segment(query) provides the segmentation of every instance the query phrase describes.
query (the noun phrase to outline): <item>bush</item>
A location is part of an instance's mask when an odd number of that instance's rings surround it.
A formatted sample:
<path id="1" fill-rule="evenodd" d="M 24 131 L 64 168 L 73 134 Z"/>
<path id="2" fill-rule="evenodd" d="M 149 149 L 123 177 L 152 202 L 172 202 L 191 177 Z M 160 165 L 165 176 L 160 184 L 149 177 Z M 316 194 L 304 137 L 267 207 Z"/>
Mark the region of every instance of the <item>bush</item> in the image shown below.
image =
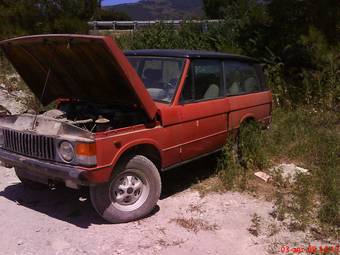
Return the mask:
<path id="1" fill-rule="evenodd" d="M 131 34 L 126 34 L 117 38 L 120 45 L 123 49 L 177 49 L 200 50 L 225 51 L 239 53 L 242 51 L 234 45 L 233 38 L 227 35 L 231 33 L 230 29 L 224 21 L 218 24 L 209 24 L 206 31 L 201 24 L 197 24 L 189 21 L 178 28 L 172 25 L 162 23 L 139 30 Z"/>
<path id="2" fill-rule="evenodd" d="M 261 169 L 265 171 L 268 167 L 281 163 L 294 162 L 310 170 L 308 175 L 298 175 L 294 184 L 290 184 L 280 177 L 279 173 L 273 176 L 276 188 L 273 195 L 276 200 L 276 206 L 278 214 L 278 218 L 283 219 L 286 214 L 291 215 L 302 229 L 312 223 L 326 224 L 329 229 L 333 229 L 333 235 L 340 224 L 340 131 L 337 114 L 329 111 L 317 111 L 312 108 L 300 108 L 293 110 L 286 110 L 278 108 L 274 110 L 272 128 L 263 132 L 255 123 L 249 123 L 242 125 L 239 134 L 238 146 L 235 146 L 235 139 L 229 138 L 218 161 L 217 174 L 227 190 L 250 190 L 249 182 L 253 177 L 256 170 Z"/>

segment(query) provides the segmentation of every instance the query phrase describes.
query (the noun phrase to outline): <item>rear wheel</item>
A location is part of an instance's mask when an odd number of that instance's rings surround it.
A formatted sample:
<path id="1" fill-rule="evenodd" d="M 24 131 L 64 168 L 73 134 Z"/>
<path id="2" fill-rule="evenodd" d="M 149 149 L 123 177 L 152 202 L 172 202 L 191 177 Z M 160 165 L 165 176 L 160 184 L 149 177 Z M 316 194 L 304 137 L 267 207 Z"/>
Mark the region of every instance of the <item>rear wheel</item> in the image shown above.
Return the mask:
<path id="1" fill-rule="evenodd" d="M 159 173 L 155 165 L 147 158 L 139 155 L 129 157 L 118 164 L 110 181 L 102 185 L 95 186 L 90 188 L 91 201 L 97 212 L 106 220 L 112 223 L 119 223 L 133 221 L 144 217 L 151 213 L 155 206 L 160 196 L 161 188 L 161 181 Z"/>
<path id="2" fill-rule="evenodd" d="M 33 181 L 24 177 L 23 176 L 22 172 L 23 170 L 19 168 L 15 167 L 15 172 L 18 178 L 21 182 L 22 184 L 31 189 L 35 190 L 39 190 L 46 189 L 48 186 L 38 182 Z"/>

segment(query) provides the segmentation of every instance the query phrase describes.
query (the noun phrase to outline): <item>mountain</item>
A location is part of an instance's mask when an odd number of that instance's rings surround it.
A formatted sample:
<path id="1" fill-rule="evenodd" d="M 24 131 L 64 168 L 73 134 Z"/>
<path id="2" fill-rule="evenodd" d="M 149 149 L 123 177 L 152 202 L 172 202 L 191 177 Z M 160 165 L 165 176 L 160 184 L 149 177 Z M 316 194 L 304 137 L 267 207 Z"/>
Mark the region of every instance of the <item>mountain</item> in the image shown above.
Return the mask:
<path id="1" fill-rule="evenodd" d="M 102 7 L 105 9 L 110 9 L 117 12 L 123 12 L 127 14 L 134 20 L 155 20 L 159 19 L 163 20 L 168 19 L 175 19 L 198 18 L 204 15 L 203 9 L 203 5 L 202 0 L 142 0 L 136 3 L 124 4 L 109 6 Z"/>

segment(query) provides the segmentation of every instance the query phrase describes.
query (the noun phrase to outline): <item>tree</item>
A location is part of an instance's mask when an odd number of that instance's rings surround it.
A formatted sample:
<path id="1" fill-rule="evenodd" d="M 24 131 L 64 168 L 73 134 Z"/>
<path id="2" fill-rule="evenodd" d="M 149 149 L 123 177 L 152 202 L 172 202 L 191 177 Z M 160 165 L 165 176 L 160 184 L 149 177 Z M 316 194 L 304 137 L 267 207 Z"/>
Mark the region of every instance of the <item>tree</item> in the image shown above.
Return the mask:
<path id="1" fill-rule="evenodd" d="M 27 34 L 48 33 L 82 33 L 87 32 L 87 21 L 93 19 L 100 8 L 101 1 L 95 0 L 20 0 L 16 1 L 8 0 L 0 0 L 0 37 L 3 38 L 19 35 Z"/>
<path id="2" fill-rule="evenodd" d="M 284 1 L 280 0 L 272 0 L 268 5 L 268 12 L 272 19 L 271 26 L 271 31 L 274 37 L 284 43 L 290 43 L 295 41 L 302 35 L 308 34 L 310 26 L 317 28 L 327 38 L 328 42 L 335 43 L 339 40 L 340 17 L 340 8 L 337 0 L 326 0 L 322 1 L 318 0 L 302 0 L 298 1 L 294 0 L 288 0 Z"/>

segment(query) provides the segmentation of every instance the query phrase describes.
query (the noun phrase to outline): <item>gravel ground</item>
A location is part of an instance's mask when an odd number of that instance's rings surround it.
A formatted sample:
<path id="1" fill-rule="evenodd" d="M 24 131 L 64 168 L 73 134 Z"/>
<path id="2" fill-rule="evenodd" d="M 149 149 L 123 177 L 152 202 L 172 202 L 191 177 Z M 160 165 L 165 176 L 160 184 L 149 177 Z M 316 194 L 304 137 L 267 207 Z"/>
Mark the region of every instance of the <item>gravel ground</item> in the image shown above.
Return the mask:
<path id="1" fill-rule="evenodd" d="M 0 254 L 142 254 L 236 254 L 280 254 L 281 245 L 292 245 L 298 243 L 304 243 L 305 234 L 301 232 L 291 233 L 284 228 L 282 224 L 273 220 L 269 213 L 274 209 L 272 203 L 257 199 L 245 194 L 228 192 L 219 194 L 213 192 L 201 198 L 198 192 L 190 188 L 197 178 L 202 179 L 211 174 L 203 169 L 213 163 L 214 158 L 210 158 L 170 171 L 163 176 L 163 193 L 157 207 L 152 215 L 140 221 L 124 224 L 115 225 L 107 223 L 100 218 L 93 209 L 89 200 L 87 190 L 76 191 L 62 187 L 52 190 L 33 191 L 22 185 L 16 177 L 13 170 L 0 167 L 0 212 L 1 216 L 0 227 L 1 236 L 0 241 Z"/>

